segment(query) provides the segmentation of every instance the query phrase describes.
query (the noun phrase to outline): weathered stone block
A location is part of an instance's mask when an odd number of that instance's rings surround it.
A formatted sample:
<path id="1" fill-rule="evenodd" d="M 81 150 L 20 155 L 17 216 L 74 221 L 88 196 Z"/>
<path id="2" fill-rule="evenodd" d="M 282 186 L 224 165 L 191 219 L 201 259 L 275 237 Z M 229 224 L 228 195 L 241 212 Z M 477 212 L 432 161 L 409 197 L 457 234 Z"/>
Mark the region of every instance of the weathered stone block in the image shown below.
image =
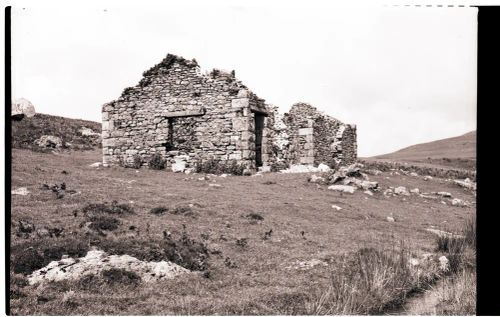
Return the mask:
<path id="1" fill-rule="evenodd" d="M 245 108 L 249 106 L 249 99 L 247 98 L 239 98 L 237 99 L 233 99 L 231 103 L 232 107 L 235 108 Z"/>
<path id="2" fill-rule="evenodd" d="M 313 128 L 301 128 L 298 130 L 298 134 L 301 135 L 312 135 L 313 133 Z"/>

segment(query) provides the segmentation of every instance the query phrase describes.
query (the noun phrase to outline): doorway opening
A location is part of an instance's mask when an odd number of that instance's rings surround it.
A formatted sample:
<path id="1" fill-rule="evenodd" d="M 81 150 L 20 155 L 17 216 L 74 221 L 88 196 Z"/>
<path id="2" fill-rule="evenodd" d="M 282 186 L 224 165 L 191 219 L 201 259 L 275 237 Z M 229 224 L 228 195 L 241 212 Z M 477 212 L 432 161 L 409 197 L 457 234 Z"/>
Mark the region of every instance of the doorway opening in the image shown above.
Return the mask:
<path id="1" fill-rule="evenodd" d="M 264 119 L 265 115 L 257 113 L 254 113 L 255 121 L 255 158 L 256 166 L 260 168 L 263 164 L 262 159 L 262 140 L 264 124 Z"/>

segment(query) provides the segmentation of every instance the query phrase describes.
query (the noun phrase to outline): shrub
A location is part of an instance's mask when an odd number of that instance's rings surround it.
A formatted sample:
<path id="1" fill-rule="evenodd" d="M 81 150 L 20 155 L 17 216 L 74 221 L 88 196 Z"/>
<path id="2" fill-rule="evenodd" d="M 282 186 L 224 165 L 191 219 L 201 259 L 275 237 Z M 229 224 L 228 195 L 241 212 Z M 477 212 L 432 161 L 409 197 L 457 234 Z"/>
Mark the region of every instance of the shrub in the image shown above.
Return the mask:
<path id="1" fill-rule="evenodd" d="M 141 168 L 142 164 L 142 158 L 139 154 L 135 154 L 133 157 L 133 159 L 132 163 L 130 167 L 137 169 Z"/>
<path id="2" fill-rule="evenodd" d="M 264 217 L 261 215 L 257 213 L 253 213 L 255 212 L 249 214 L 245 217 L 252 219 L 253 220 L 264 220 Z"/>
<path id="3" fill-rule="evenodd" d="M 115 200 L 110 203 L 106 202 L 102 203 L 90 203 L 86 205 L 86 206 L 82 208 L 82 212 L 89 216 L 101 214 L 115 214 L 120 215 L 133 213 L 134 209 L 129 204 L 123 203 L 119 203 Z"/>
<path id="4" fill-rule="evenodd" d="M 143 261 L 154 261 L 156 262 L 166 260 L 170 261 L 190 270 L 204 271 L 209 267 L 207 262 L 209 255 L 208 250 L 204 244 L 191 239 L 187 233 L 183 231 L 180 238 L 177 238 L 173 235 L 167 235 L 162 239 L 151 239 L 119 240 L 99 237 L 93 242 L 95 246 L 103 250 L 109 254 L 121 255 L 126 254 L 137 258 Z"/>
<path id="5" fill-rule="evenodd" d="M 168 208 L 163 206 L 158 206 L 160 207 L 156 207 L 150 210 L 150 213 L 155 214 L 157 215 L 162 214 L 168 211 Z"/>
<path id="6" fill-rule="evenodd" d="M 39 239 L 34 241 L 30 241 L 12 246 L 11 251 L 11 266 L 15 274 L 16 273 L 29 274 L 45 266 L 52 261 L 59 260 L 65 255 L 76 257 L 81 257 L 85 255 L 89 248 L 83 239 L 75 238 L 55 238 L 49 239 Z"/>
<path id="7" fill-rule="evenodd" d="M 339 267 L 332 272 L 327 290 L 316 295 L 314 300 L 307 303 L 308 314 L 339 314 L 343 315 L 352 314 L 360 315 L 371 314 L 380 314 L 387 309 L 401 304 L 408 293 L 429 285 L 438 275 L 432 274 L 423 277 L 417 273 L 408 265 L 409 251 L 402 247 L 398 250 L 384 251 L 371 248 L 363 248 L 353 254 L 347 255 L 341 258 Z"/>
<path id="8" fill-rule="evenodd" d="M 117 219 L 113 217 L 105 216 L 94 216 L 89 218 L 90 222 L 91 220 L 90 228 L 94 230 L 105 230 L 112 231 L 117 229 L 120 223 L 121 222 Z"/>
<path id="9" fill-rule="evenodd" d="M 148 167 L 151 169 L 156 170 L 160 170 L 165 169 L 165 165 L 167 161 L 163 158 L 161 154 L 157 153 L 153 154 L 155 155 L 152 155 L 148 163 Z"/>
<path id="10" fill-rule="evenodd" d="M 224 173 L 236 175 L 242 175 L 245 169 L 245 165 L 239 163 L 235 160 L 230 160 L 223 162 L 217 159 L 209 159 L 204 161 L 199 161 L 195 163 L 195 171 L 198 173 L 216 174 L 220 174 Z"/>

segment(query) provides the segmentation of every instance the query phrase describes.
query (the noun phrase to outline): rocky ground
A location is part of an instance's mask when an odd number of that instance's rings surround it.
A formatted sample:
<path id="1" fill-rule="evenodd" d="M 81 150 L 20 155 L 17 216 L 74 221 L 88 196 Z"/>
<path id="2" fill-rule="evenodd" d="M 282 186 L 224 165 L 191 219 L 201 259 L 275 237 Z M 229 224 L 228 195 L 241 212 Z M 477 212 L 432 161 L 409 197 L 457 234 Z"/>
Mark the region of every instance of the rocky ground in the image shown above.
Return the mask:
<path id="1" fill-rule="evenodd" d="M 308 314 L 315 297 L 327 288 L 332 274 L 340 267 L 338 259 L 366 248 L 389 250 L 403 242 L 411 251 L 412 266 L 427 257 L 434 257 L 438 266 L 441 255 L 436 249 L 436 237 L 459 231 L 466 220 L 475 213 L 475 193 L 472 182 L 420 175 L 400 170 L 375 171 L 360 167 L 341 172 L 271 173 L 244 176 L 173 173 L 162 170 L 107 168 L 94 164 L 102 159 L 100 150 L 91 151 L 42 153 L 13 148 L 11 231 L 11 305 L 13 314 L 293 314 Z"/>

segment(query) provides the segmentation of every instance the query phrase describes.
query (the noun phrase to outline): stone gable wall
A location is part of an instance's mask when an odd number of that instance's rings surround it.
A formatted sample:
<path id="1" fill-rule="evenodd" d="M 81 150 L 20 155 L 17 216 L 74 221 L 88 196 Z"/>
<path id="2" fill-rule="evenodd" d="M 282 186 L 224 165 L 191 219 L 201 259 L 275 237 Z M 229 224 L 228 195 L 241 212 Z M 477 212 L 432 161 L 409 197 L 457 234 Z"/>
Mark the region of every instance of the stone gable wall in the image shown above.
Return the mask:
<path id="1" fill-rule="evenodd" d="M 202 75 L 196 62 L 168 55 L 166 59 L 145 73 L 144 77 L 137 86 L 125 89 L 121 97 L 115 101 L 103 105 L 103 153 L 105 165 L 113 165 L 121 163 L 132 164 L 135 155 L 139 155 L 145 166 L 153 153 L 159 153 L 173 162 L 176 155 L 188 155 L 191 164 L 198 160 L 204 160 L 212 158 L 224 161 L 233 159 L 252 167 L 255 147 L 252 139 L 254 114 L 251 110 L 251 106 L 267 112 L 267 107 L 262 99 L 258 98 L 236 79 L 233 74 L 215 70 L 209 75 Z M 271 157 L 263 155 L 263 162 L 270 164 Z M 273 118 L 266 120 L 268 125 Z"/>

